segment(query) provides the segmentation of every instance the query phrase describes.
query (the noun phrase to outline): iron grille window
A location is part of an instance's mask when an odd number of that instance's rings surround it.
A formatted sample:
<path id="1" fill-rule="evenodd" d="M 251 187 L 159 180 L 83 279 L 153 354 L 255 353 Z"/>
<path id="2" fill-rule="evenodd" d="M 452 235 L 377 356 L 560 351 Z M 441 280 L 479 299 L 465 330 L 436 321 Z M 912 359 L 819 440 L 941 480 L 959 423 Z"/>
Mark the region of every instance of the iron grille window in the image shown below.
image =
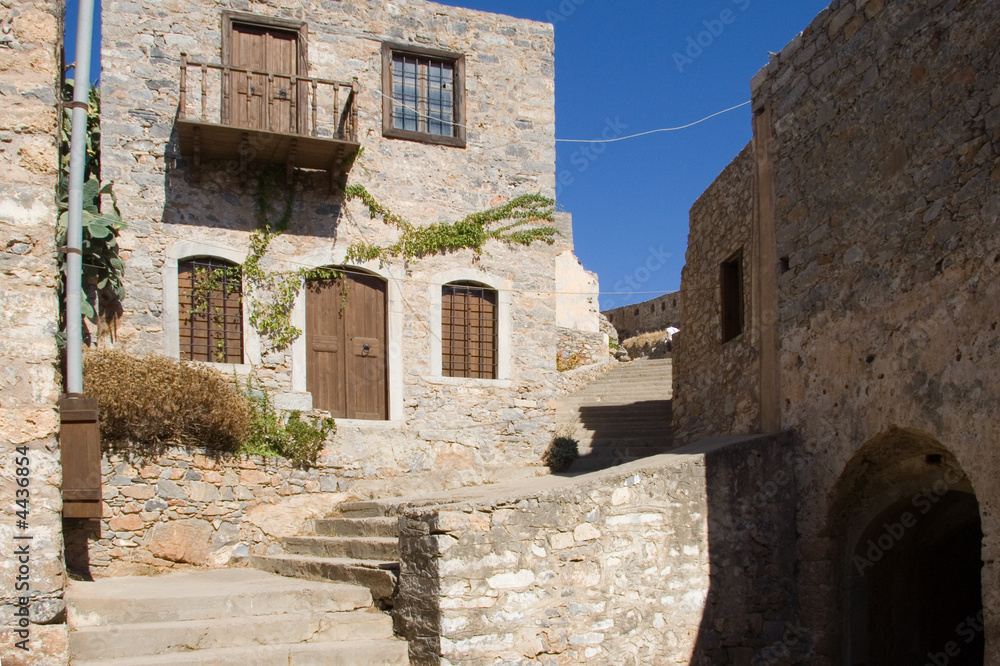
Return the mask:
<path id="1" fill-rule="evenodd" d="M 442 371 L 444 376 L 493 379 L 497 377 L 497 291 L 480 286 L 461 284 L 450 284 L 443 287 L 442 298 Z"/>
<path id="2" fill-rule="evenodd" d="M 180 261 L 178 265 L 178 274 L 180 357 L 187 360 L 227 363 L 243 363 L 243 325 L 241 275 L 238 265 L 224 260 L 210 257 L 198 257 Z"/>
<path id="3" fill-rule="evenodd" d="M 464 56 L 439 51 L 402 49 L 384 43 L 383 48 L 383 88 L 385 92 L 385 102 L 383 108 L 383 135 L 390 137 L 411 139 L 464 147 L 465 143 L 464 118 Z"/>

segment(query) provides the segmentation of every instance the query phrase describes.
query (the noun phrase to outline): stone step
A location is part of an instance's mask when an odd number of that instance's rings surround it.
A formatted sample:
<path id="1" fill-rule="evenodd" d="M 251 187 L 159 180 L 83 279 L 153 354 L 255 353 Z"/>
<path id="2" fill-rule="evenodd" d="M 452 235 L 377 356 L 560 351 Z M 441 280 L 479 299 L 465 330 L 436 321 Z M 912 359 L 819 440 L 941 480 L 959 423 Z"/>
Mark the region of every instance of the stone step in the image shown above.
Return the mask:
<path id="1" fill-rule="evenodd" d="M 280 645 L 266 645 L 241 648 L 228 648 L 127 658 L 90 660 L 73 660 L 73 666 L 271 666 L 278 664 L 296 666 L 403 666 L 409 665 L 407 644 L 402 640 L 326 642 Z"/>
<path id="2" fill-rule="evenodd" d="M 388 517 L 394 515 L 395 506 L 391 500 L 368 500 L 364 501 L 347 502 L 339 505 L 338 510 L 344 518 L 379 518 Z"/>
<path id="3" fill-rule="evenodd" d="M 69 633 L 69 648 L 75 664 L 82 660 L 98 660 L 182 652 L 311 642 L 330 642 L 360 640 L 384 640 L 393 638 L 392 620 L 388 615 L 374 610 L 320 613 L 290 606 L 288 613 L 207 620 L 203 619 L 172 622 L 136 623 L 75 629 Z"/>
<path id="4" fill-rule="evenodd" d="M 672 405 L 671 400 L 646 400 L 619 404 L 605 404 L 599 401 L 591 403 L 582 402 L 577 405 L 558 405 L 556 414 L 562 414 L 586 410 L 591 412 L 624 415 L 655 413 L 669 413 Z"/>
<path id="5" fill-rule="evenodd" d="M 650 396 L 644 399 L 658 399 L 665 400 L 671 398 L 672 386 L 666 385 L 624 384 L 620 386 L 595 386 L 579 392 L 568 395 L 560 399 L 561 402 L 581 401 L 619 396 L 625 398 L 631 398 L 637 401 L 642 400 L 644 396 Z"/>
<path id="6" fill-rule="evenodd" d="M 556 420 L 556 425 L 582 425 L 590 428 L 594 428 L 603 426 L 614 427 L 631 424 L 654 425 L 662 425 L 667 426 L 672 422 L 670 413 L 652 412 L 629 414 L 620 414 L 613 412 L 606 412 L 598 410 L 589 410 L 573 415 L 566 415 Z"/>
<path id="7" fill-rule="evenodd" d="M 398 562 L 336 558 L 313 557 L 301 555 L 270 555 L 264 556 L 250 555 L 245 558 L 250 565 L 258 569 L 287 576 L 322 581 L 334 581 L 360 585 L 369 589 L 374 600 L 383 605 L 389 603 L 395 590 L 399 567 Z"/>
<path id="8" fill-rule="evenodd" d="M 672 433 L 665 429 L 651 429 L 647 430 L 633 430 L 620 432 L 608 431 L 578 431 L 572 438 L 576 440 L 579 448 L 590 448 L 598 445 L 606 447 L 644 445 L 648 443 L 659 445 L 660 443 L 672 441 Z"/>
<path id="9" fill-rule="evenodd" d="M 68 621 L 71 628 L 139 623 L 205 620 L 227 617 L 232 618 L 295 612 L 307 607 L 315 612 L 348 611 L 372 607 L 372 594 L 363 586 L 290 579 L 251 569 L 236 568 L 219 570 L 190 572 L 165 575 L 112 578 L 92 582 L 72 581 L 68 590 Z"/>
<path id="10" fill-rule="evenodd" d="M 285 550 L 291 554 L 333 558 L 353 558 L 363 560 L 378 560 L 388 562 L 399 560 L 398 545 L 398 538 L 368 537 L 300 536 L 302 537 L 290 537 L 283 539 Z"/>
<path id="11" fill-rule="evenodd" d="M 398 538 L 398 517 L 371 517 L 369 518 L 335 518 L 319 519 L 314 522 L 314 531 L 318 536 L 363 537 L 369 537 Z"/>

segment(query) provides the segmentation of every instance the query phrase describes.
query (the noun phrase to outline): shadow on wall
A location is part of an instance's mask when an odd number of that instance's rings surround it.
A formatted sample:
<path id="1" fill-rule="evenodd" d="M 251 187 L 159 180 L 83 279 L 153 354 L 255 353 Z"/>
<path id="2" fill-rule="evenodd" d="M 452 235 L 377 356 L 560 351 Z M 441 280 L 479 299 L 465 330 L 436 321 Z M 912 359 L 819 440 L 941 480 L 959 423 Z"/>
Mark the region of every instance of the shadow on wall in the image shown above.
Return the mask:
<path id="1" fill-rule="evenodd" d="M 691 666 L 787 664 L 810 664 L 803 655 L 805 634 L 801 627 L 797 609 L 797 551 L 794 459 L 791 437 L 787 433 L 755 439 L 746 445 L 731 445 L 705 456 L 706 474 L 709 584 Z M 721 446 L 707 442 L 683 448 L 685 452 Z"/>
<path id="2" fill-rule="evenodd" d="M 331 178 L 328 172 L 298 169 L 287 171 L 284 164 L 273 164 L 259 156 L 267 153 L 267 144 L 258 145 L 266 136 L 251 143 L 247 161 L 243 167 L 238 160 L 210 160 L 198 166 L 181 156 L 176 121 L 165 153 L 168 165 L 164 178 L 164 202 L 162 222 L 166 224 L 187 225 L 196 228 L 253 231 L 258 227 L 260 201 L 266 202 L 272 209 L 269 219 L 273 222 L 281 218 L 288 197 L 292 197 L 292 211 L 286 233 L 297 236 L 314 236 L 335 241 L 344 210 L 343 177 L 331 191 Z"/>
<path id="3" fill-rule="evenodd" d="M 561 474 L 569 476 L 625 463 L 633 460 L 667 452 L 673 448 L 671 400 L 651 400 L 624 404 L 594 405 L 580 406 L 579 411 L 581 424 L 590 437 L 590 441 L 582 443 L 579 457 L 569 471 Z"/>
<path id="4" fill-rule="evenodd" d="M 982 587 L 982 532 L 979 504 L 970 482 L 954 456 L 929 435 L 917 431 L 895 428 L 867 443 L 848 465 L 840 480 L 830 522 L 834 545 L 828 559 L 839 592 L 841 636 L 832 636 L 831 652 L 842 654 L 841 663 L 888 666 L 928 663 L 956 666 L 983 666 L 985 653 Z"/>

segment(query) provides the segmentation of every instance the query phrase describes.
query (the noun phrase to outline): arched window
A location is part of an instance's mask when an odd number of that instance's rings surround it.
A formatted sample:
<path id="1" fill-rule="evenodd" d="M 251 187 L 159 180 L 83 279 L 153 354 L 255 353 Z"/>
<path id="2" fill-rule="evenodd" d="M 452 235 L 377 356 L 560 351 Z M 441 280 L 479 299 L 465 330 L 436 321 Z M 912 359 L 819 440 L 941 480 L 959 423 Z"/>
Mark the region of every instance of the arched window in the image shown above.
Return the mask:
<path id="1" fill-rule="evenodd" d="M 442 376 L 490 379 L 497 379 L 497 318 L 498 303 L 497 292 L 489 287 L 469 282 L 454 282 L 442 286 Z"/>
<path id="2" fill-rule="evenodd" d="M 219 258 L 203 256 L 184 259 L 178 262 L 178 291 L 179 355 L 181 359 L 212 362 L 240 364 L 244 362 L 241 272 L 237 264 Z"/>

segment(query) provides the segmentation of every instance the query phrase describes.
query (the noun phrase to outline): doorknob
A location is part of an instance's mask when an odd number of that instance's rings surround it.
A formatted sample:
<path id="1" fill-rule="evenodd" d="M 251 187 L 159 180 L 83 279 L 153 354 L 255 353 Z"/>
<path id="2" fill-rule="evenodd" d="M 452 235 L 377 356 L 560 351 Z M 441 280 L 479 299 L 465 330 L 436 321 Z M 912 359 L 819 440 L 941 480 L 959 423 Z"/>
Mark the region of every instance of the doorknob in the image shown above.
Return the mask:
<path id="1" fill-rule="evenodd" d="M 366 343 L 362 345 L 362 354 L 363 356 L 367 356 L 370 352 L 370 345 Z"/>

